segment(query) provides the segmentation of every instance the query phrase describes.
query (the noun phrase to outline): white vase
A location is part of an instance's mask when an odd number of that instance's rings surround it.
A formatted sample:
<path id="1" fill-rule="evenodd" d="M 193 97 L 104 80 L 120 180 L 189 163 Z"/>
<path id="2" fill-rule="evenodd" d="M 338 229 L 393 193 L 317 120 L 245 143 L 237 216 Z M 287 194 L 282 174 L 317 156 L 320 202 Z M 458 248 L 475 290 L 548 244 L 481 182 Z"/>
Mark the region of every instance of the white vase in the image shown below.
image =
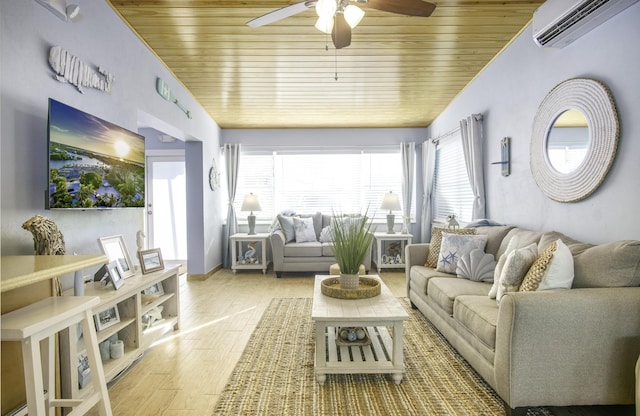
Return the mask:
<path id="1" fill-rule="evenodd" d="M 349 274 L 345 274 L 341 273 L 339 278 L 340 284 L 340 288 L 343 289 L 358 289 L 359 287 L 359 275 L 357 274 L 353 275 Z"/>

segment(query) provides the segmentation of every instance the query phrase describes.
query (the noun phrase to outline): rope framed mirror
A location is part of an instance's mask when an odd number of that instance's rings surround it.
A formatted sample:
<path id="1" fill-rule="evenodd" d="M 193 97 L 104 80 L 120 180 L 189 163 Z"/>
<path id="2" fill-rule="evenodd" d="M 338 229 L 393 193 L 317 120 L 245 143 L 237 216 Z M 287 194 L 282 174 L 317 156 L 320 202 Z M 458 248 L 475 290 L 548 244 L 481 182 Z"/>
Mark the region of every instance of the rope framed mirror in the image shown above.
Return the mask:
<path id="1" fill-rule="evenodd" d="M 577 202 L 590 196 L 603 182 L 613 163 L 616 154 L 619 137 L 619 123 L 616 108 L 611 94 L 606 85 L 599 81 L 583 78 L 565 80 L 552 89 L 543 100 L 534 119 L 530 153 L 530 167 L 537 185 L 544 194 L 551 199 L 560 202 Z M 567 117 L 575 114 L 579 117 Z"/>

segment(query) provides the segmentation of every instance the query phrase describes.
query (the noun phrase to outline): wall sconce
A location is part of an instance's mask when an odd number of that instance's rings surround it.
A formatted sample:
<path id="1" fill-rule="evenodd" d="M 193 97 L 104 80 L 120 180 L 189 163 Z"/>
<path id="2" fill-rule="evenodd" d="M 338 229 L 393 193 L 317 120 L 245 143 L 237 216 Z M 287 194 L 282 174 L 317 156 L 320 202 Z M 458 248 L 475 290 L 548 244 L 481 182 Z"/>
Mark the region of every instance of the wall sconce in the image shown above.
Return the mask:
<path id="1" fill-rule="evenodd" d="M 510 137 L 504 137 L 501 141 L 501 162 L 494 162 L 491 164 L 498 164 L 502 165 L 502 171 L 501 169 L 502 176 L 510 176 Z"/>
<path id="2" fill-rule="evenodd" d="M 252 211 L 261 211 L 261 207 L 258 200 L 257 196 L 256 196 L 251 193 L 245 196 L 243 203 L 241 207 L 241 211 L 250 211 L 250 215 L 247 217 L 249 229 L 248 235 L 255 235 L 255 228 L 256 218 Z"/>
<path id="3" fill-rule="evenodd" d="M 379 209 L 389 210 L 387 217 L 387 234 L 394 234 L 394 224 L 395 216 L 391 211 L 397 211 L 401 210 L 401 207 L 398 195 L 391 192 L 385 194 L 381 205 Z"/>
<path id="4" fill-rule="evenodd" d="M 77 17 L 79 13 L 80 8 L 77 4 L 73 4 L 67 5 L 67 0 L 36 0 L 36 2 L 40 4 L 46 8 L 59 18 L 64 21 L 68 21 L 73 19 Z"/>

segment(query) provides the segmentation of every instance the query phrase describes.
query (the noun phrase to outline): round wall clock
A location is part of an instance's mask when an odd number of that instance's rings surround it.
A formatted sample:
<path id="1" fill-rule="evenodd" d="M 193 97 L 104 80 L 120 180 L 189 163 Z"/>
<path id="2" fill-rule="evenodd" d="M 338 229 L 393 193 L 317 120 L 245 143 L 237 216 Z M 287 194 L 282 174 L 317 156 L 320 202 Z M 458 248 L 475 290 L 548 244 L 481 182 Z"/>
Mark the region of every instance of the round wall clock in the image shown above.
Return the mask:
<path id="1" fill-rule="evenodd" d="M 211 160 L 213 161 L 209 170 L 209 185 L 211 190 L 214 191 L 220 186 L 219 182 L 219 178 L 220 174 L 217 169 L 215 158 Z"/>

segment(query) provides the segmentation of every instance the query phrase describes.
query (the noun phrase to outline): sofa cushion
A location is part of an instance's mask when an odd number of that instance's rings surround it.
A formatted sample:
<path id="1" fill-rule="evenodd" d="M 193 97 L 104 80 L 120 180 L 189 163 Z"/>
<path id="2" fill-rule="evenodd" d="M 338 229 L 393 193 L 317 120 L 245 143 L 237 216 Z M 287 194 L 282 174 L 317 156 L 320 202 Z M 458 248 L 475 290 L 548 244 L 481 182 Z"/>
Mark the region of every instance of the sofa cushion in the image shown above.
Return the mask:
<path id="1" fill-rule="evenodd" d="M 435 269 L 424 266 L 418 265 L 414 265 L 410 270 L 410 287 L 418 293 L 425 295 L 427 294 L 427 287 L 429 279 L 436 277 L 455 277 L 451 275 L 446 273 L 440 272 Z"/>
<path id="2" fill-rule="evenodd" d="M 442 228 L 434 227 L 432 231 L 429 250 L 425 266 L 435 268 L 437 267 L 438 257 L 440 253 L 440 249 L 442 240 L 442 232 L 446 232 L 452 234 L 462 234 L 469 235 L 476 234 L 476 229 L 463 229 L 451 230 Z"/>
<path id="3" fill-rule="evenodd" d="M 303 243 L 291 242 L 284 245 L 284 257 L 322 257 L 322 243 L 316 242 L 307 242 Z"/>
<path id="4" fill-rule="evenodd" d="M 502 242 L 510 230 L 511 231 L 514 227 L 512 226 L 482 226 L 476 228 L 476 234 L 482 234 L 487 235 L 487 243 L 484 251 L 489 254 L 493 255 L 495 259 L 499 259 L 497 254 Z"/>
<path id="5" fill-rule="evenodd" d="M 427 287 L 427 294 L 443 311 L 449 315 L 453 315 L 454 301 L 457 296 L 464 295 L 472 295 L 487 296 L 488 292 L 490 288 L 490 284 L 481 282 L 472 281 L 464 279 L 459 279 L 454 276 L 448 277 L 434 277 L 429 280 Z"/>
<path id="6" fill-rule="evenodd" d="M 554 231 L 544 233 L 540 240 L 539 246 L 545 245 L 560 238 L 567 246 L 574 257 L 574 269 L 575 275 L 572 287 L 577 288 L 596 287 L 625 287 L 640 286 L 640 241 L 634 240 L 624 240 L 597 245 L 581 242 Z"/>
<path id="7" fill-rule="evenodd" d="M 439 271 L 455 274 L 458 261 L 461 257 L 475 249 L 480 249 L 484 250 L 486 243 L 487 235 L 460 235 L 443 232 L 440 253 L 436 269 Z"/>
<path id="8" fill-rule="evenodd" d="M 322 245 L 322 256 L 328 257 L 332 257 L 334 256 L 333 247 L 332 243 L 327 243 L 323 242 Z"/>
<path id="9" fill-rule="evenodd" d="M 484 344 L 489 348 L 495 350 L 496 326 L 498 317 L 499 309 L 495 302 L 487 296 L 463 295 L 455 297 L 453 317 L 456 321 L 479 339 Z"/>
<path id="10" fill-rule="evenodd" d="M 313 218 L 302 218 L 294 217 L 293 219 L 295 235 L 295 241 L 299 243 L 308 242 L 313 242 L 317 241 L 317 238 L 313 222 Z"/>
<path id="11" fill-rule="evenodd" d="M 505 252 L 511 238 L 518 236 L 518 243 L 516 248 L 521 248 L 529 245 L 533 243 L 538 244 L 543 234 L 542 232 L 531 231 L 520 228 L 514 228 L 508 232 L 503 240 L 497 253 L 497 259 Z"/>
<path id="12" fill-rule="evenodd" d="M 582 244 L 568 245 L 574 256 L 574 267 L 575 277 L 573 283 L 573 288 L 606 287 L 617 287 L 640 286 L 640 241 L 634 240 L 624 240 L 595 246 Z"/>

